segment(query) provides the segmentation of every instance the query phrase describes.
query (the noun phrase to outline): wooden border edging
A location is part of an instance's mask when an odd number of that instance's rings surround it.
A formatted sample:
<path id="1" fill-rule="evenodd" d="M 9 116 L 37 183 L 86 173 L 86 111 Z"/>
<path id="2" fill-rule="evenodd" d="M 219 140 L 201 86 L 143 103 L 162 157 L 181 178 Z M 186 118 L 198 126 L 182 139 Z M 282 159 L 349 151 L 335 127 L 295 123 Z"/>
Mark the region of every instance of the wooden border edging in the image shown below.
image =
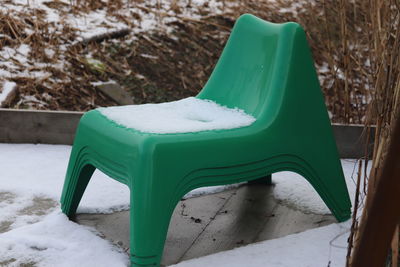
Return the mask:
<path id="1" fill-rule="evenodd" d="M 72 144 L 77 126 L 80 119 L 83 114 L 82 112 L 56 111 L 43 111 L 29 110 L 7 109 L 0 109 L 0 143 L 32 143 L 61 144 Z"/>
<path id="2" fill-rule="evenodd" d="M 80 118 L 83 114 L 82 112 L 60 111 L 40 111 L 32 110 L 0 109 L 0 143 L 32 143 L 59 144 L 72 145 L 76 129 Z M 363 135 L 364 125 L 351 125 L 333 124 L 333 129 L 339 152 L 341 158 L 360 158 L 364 156 L 365 150 L 365 135 Z M 373 140 L 374 131 L 371 131 L 371 136 L 370 140 Z"/>
<path id="3" fill-rule="evenodd" d="M 353 125 L 337 124 L 332 124 L 333 131 L 337 146 L 339 154 L 341 158 L 355 158 L 357 159 L 365 157 L 365 145 L 367 137 L 366 132 L 364 132 L 364 125 L 359 125 L 351 124 Z M 369 155 L 370 157 L 373 149 L 373 142 L 375 134 L 375 126 L 370 131 L 370 138 L 368 147 Z"/>

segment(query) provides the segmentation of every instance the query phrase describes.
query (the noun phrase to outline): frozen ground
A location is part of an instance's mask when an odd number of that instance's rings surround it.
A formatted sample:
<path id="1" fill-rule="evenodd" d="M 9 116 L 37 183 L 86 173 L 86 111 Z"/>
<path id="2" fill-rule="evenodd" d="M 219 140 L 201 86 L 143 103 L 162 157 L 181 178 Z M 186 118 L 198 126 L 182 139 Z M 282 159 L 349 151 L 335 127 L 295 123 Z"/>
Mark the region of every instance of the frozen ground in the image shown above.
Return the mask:
<path id="1" fill-rule="evenodd" d="M 69 62 L 71 58 L 78 57 L 82 68 L 85 64 L 94 70 L 104 73 L 108 63 L 100 61 L 93 53 L 92 49 L 86 49 L 86 43 L 101 36 L 126 31 L 125 39 L 104 38 L 118 46 L 125 42 L 129 43 L 136 42 L 139 36 L 147 36 L 154 32 L 172 33 L 175 29 L 170 24 L 182 19 L 197 20 L 203 17 L 205 11 L 213 16 L 226 12 L 231 12 L 231 6 L 236 7 L 237 3 L 218 1 L 168 1 L 164 0 L 132 1 L 127 0 L 115 1 L 79 1 L 59 0 L 55 1 L 41 0 L 14 0 L 10 1 L 1 1 L 0 10 L 0 106 L 11 92 L 7 86 L 13 80 L 19 87 L 18 101 L 15 107 L 36 108 L 49 108 L 49 103 L 56 96 L 50 92 L 71 82 L 75 77 L 74 70 L 77 64 Z M 38 80 L 43 85 L 40 93 L 31 93 L 24 89 L 25 83 L 31 80 Z M 142 54 L 142 56 L 157 59 L 157 56 Z M 81 54 L 81 45 L 85 46 L 85 52 Z M 71 94 L 71 89 L 67 85 L 68 90 Z"/>
<path id="2" fill-rule="evenodd" d="M 83 266 L 125 266 L 129 260 L 127 254 L 100 237 L 94 229 L 82 226 L 69 221 L 59 210 L 59 201 L 70 150 L 70 146 L 36 145 L 22 145 L 0 144 L 0 215 L 0 266 L 19 266 L 23 263 L 31 263 L 37 266 L 72 266 L 76 265 Z M 343 266 L 345 259 L 349 222 L 339 224 L 335 224 L 278 239 L 266 241 L 237 249 L 181 263 L 177 266 L 203 266 L 207 264 L 211 266 L 257 266 L 293 266 L 327 266 L 330 261 L 332 266 Z M 126 186 L 115 181 L 96 171 L 81 202 L 78 212 L 99 213 L 108 213 L 118 210 L 125 210 L 129 208 L 129 191 Z M 276 185 L 273 191 L 276 197 L 291 206 L 307 212 L 322 213 L 329 213 L 323 202 L 303 178 L 288 171 L 273 175 L 273 180 Z M 355 188 L 352 176 L 357 174 L 354 170 L 355 160 L 341 160 L 344 170 L 350 194 L 354 195 Z M 191 192 L 186 197 L 223 190 L 225 187 L 207 187 Z"/>

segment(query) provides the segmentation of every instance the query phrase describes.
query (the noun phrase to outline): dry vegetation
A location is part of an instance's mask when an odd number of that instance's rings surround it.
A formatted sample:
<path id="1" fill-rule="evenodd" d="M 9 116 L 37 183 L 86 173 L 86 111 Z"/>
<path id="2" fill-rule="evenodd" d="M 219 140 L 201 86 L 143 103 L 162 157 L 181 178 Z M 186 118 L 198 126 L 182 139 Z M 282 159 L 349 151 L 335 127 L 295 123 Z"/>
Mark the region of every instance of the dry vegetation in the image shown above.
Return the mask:
<path id="1" fill-rule="evenodd" d="M 362 123 L 365 118 L 366 107 L 371 98 L 371 74 L 374 70 L 369 51 L 371 43 L 364 23 L 368 17 L 362 1 L 341 1 L 342 5 L 338 5 L 337 1 L 293 1 L 289 0 L 267 1 L 216 0 L 203 2 L 187 0 L 163 1 L 81 1 L 41 1 L 46 6 L 45 10 L 30 5 L 28 0 L 24 7 L 15 12 L 0 11 L 0 49 L 10 48 L 19 49 L 23 43 L 30 46 L 25 62 L 18 61 L 18 57 L 4 59 L 15 63 L 15 68 L 2 78 L 15 81 L 19 85 L 18 93 L 6 103 L 5 107 L 72 110 L 86 110 L 102 105 L 114 105 L 113 101 L 95 89 L 92 82 L 115 80 L 132 95 L 135 103 L 168 101 L 196 94 L 207 80 L 221 52 L 236 18 L 243 13 L 251 13 L 273 22 L 297 21 L 304 26 L 308 34 L 328 106 L 334 122 L 353 123 Z M 118 38 L 99 37 L 95 35 L 83 38 L 79 28 L 68 22 L 71 16 L 79 17 L 103 12 L 111 22 L 104 26 L 111 31 L 117 29 L 113 24 L 120 23 L 132 31 L 120 34 Z M 60 17 L 60 24 L 46 18 L 52 9 L 57 10 Z M 147 29 L 138 30 L 145 20 L 153 20 L 157 25 Z M 346 22 L 341 24 L 339 18 Z"/>
<path id="2" fill-rule="evenodd" d="M 357 185 L 358 189 L 356 197 L 353 217 L 352 234 L 349 240 L 348 260 L 350 261 L 353 245 L 357 244 L 357 236 L 360 224 L 364 224 L 377 186 L 387 153 L 395 123 L 399 123 L 400 110 L 400 4 L 397 0 L 372 0 L 368 1 L 359 1 L 352 13 L 364 14 L 364 21 L 353 20 L 358 25 L 362 25 L 364 33 L 363 38 L 368 48 L 370 68 L 365 69 L 370 72 L 367 76 L 371 100 L 366 113 L 365 123 L 367 127 L 376 126 L 371 170 L 369 174 L 366 170 L 368 161 L 359 161 L 359 169 Z M 400 265 L 399 248 L 399 226 L 397 226 L 397 233 L 395 232 L 386 266 L 396 267 Z M 361 214 L 357 213 L 358 209 L 364 206 L 362 219 L 360 223 Z M 342 17 L 342 29 L 349 26 L 349 22 L 344 22 Z M 351 75 L 346 74 L 347 80 L 351 80 Z M 394 203 L 393 209 L 398 209 L 398 205 Z M 342 8 L 342 13 L 346 12 L 346 8 Z M 366 160 L 370 151 L 366 151 Z M 349 72 L 352 67 L 347 67 Z M 348 44 L 345 48 L 350 49 Z M 351 64 L 351 60 L 346 63 Z M 366 195 L 366 201 L 363 200 Z"/>

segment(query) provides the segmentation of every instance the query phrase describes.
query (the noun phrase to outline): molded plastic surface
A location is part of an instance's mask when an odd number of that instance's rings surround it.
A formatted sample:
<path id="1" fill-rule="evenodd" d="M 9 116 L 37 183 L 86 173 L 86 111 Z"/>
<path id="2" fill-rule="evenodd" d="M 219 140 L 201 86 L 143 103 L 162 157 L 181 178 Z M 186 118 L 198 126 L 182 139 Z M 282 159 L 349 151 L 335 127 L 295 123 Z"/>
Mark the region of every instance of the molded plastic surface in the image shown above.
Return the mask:
<path id="1" fill-rule="evenodd" d="M 351 206 L 330 123 L 304 31 L 297 23 L 272 24 L 250 15 L 243 15 L 237 21 L 226 46 L 208 82 L 197 97 L 212 100 L 232 108 L 237 107 L 256 117 L 257 121 L 247 127 L 228 130 L 220 130 L 175 134 L 147 134 L 119 126 L 109 120 L 96 110 L 88 112 L 81 119 L 70 158 L 61 200 L 63 213 L 73 216 L 93 172 L 96 167 L 111 177 L 127 185 L 131 192 L 130 248 L 132 266 L 159 266 L 172 211 L 183 195 L 198 187 L 250 181 L 280 171 L 292 171 L 300 174 L 309 181 L 338 220 L 343 221 L 349 218 Z"/>

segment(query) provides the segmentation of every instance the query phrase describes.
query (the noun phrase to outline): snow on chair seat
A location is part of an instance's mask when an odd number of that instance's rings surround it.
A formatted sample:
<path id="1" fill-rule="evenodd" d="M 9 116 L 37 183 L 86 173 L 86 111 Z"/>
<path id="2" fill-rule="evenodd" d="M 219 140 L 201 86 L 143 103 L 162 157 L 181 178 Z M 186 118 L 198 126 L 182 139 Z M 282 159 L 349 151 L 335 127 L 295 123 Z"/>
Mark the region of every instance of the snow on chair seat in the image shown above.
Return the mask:
<path id="1" fill-rule="evenodd" d="M 97 109 L 109 119 L 122 126 L 146 133 L 157 133 L 161 134 L 195 132 L 211 130 L 217 130 L 238 128 L 250 125 L 255 121 L 254 117 L 237 108 L 233 109 L 222 106 L 210 100 L 199 99 L 194 97 L 191 97 L 180 100 L 171 102 L 156 104 L 133 105 L 103 108 Z"/>

